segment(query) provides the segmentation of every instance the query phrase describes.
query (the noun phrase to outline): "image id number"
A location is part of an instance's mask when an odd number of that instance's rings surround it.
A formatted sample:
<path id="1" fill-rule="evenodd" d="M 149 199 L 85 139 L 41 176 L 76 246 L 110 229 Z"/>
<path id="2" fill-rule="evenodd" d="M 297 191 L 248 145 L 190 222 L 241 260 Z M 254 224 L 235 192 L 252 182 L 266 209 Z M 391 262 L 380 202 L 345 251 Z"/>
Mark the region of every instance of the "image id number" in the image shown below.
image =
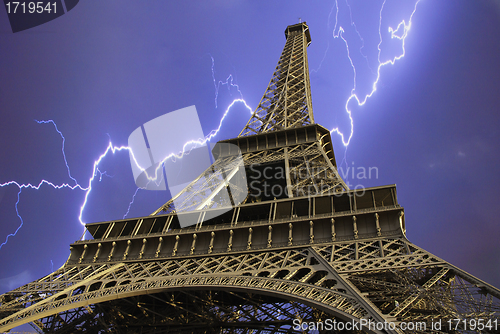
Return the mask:
<path id="1" fill-rule="evenodd" d="M 6 2 L 6 6 L 8 14 L 25 13 L 44 13 L 42 12 L 51 13 L 53 10 L 53 13 L 56 13 L 56 2 L 51 4 L 50 2 L 45 5 L 44 2 L 26 2 Z"/>

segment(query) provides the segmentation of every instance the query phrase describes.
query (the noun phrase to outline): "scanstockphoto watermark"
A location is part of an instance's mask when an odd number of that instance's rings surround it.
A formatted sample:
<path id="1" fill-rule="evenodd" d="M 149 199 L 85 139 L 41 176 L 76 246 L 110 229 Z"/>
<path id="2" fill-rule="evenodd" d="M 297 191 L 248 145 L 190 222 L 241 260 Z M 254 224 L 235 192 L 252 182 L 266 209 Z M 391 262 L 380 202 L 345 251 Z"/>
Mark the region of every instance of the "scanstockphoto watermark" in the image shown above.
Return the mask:
<path id="1" fill-rule="evenodd" d="M 468 319 L 463 319 L 449 319 L 445 320 L 439 319 L 433 319 L 427 322 L 421 321 L 406 322 L 404 321 L 398 323 L 385 321 L 381 322 L 368 319 L 363 319 L 347 321 L 338 321 L 335 319 L 327 319 L 323 321 L 313 322 L 306 322 L 295 318 L 292 322 L 294 330 L 309 331 L 349 331 L 360 330 L 380 331 L 395 330 L 424 332 L 429 331 L 433 332 L 438 331 L 453 332 L 460 330 L 482 332 L 485 330 L 490 331 L 498 331 L 500 327 L 498 319 L 488 319 L 484 318 Z"/>
<path id="2" fill-rule="evenodd" d="M 335 319 L 325 319 L 324 321 L 312 322 L 303 322 L 299 319 L 293 319 L 293 330 L 300 331 L 347 331 L 360 331 L 365 330 L 374 331 L 400 330 L 419 331 L 434 330 L 438 330 L 442 327 L 440 322 L 428 324 L 425 322 L 401 322 L 397 324 L 393 322 L 389 322 L 385 321 L 381 322 L 374 321 L 370 319 L 361 319 L 358 321 L 353 320 L 349 321 L 339 321 Z"/>
<path id="3" fill-rule="evenodd" d="M 309 196 L 331 194 L 340 194 L 336 190 L 338 185 L 343 181 L 349 189 L 358 190 L 363 190 L 354 194 L 360 196 L 364 195 L 364 184 L 367 180 L 374 179 L 378 179 L 379 175 L 378 167 L 350 166 L 344 169 L 341 167 L 336 171 L 327 166 L 320 166 L 308 165 L 296 167 L 286 167 L 282 165 L 273 165 L 251 164 L 249 168 L 247 177 L 249 184 L 249 190 L 251 195 L 255 197 L 278 198 L 289 197 L 289 191 L 287 176 L 289 177 L 290 186 L 295 196 Z"/>
<path id="4" fill-rule="evenodd" d="M 379 172 L 378 167 L 374 166 L 369 167 L 359 166 L 355 166 L 355 162 L 353 161 L 350 166 L 346 165 L 346 167 L 341 166 L 337 169 L 339 174 L 344 180 L 349 179 L 354 180 L 358 180 L 379 179 Z"/>

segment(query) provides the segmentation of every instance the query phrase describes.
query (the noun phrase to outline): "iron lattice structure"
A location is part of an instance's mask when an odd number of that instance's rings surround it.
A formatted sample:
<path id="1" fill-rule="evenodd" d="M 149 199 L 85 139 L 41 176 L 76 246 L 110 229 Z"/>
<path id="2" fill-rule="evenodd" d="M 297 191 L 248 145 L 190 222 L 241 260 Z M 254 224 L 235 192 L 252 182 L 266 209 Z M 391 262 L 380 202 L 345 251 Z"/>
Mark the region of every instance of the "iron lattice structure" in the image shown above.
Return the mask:
<path id="1" fill-rule="evenodd" d="M 307 24 L 301 23 L 286 28 L 286 45 L 270 84 L 256 111 L 238 138 L 223 141 L 239 147 L 238 153 L 219 147 L 214 165 L 182 191 L 150 216 L 130 219 L 87 224 L 86 229 L 93 239 L 77 241 L 70 246 L 71 253 L 66 263 L 53 273 L 0 296 L 0 332 L 28 322 L 40 332 L 55 333 L 105 333 L 309 333 L 310 323 L 366 324 L 360 328 L 336 327 L 339 333 L 498 333 L 500 309 L 499 290 L 411 243 L 406 236 L 404 210 L 398 203 L 395 185 L 363 189 L 349 190 L 338 174 L 329 131 L 313 122 L 307 66 L 306 50 L 310 37 Z M 243 170 L 248 174 L 247 182 L 255 181 L 254 186 L 246 187 L 233 177 Z M 270 179 L 260 178 L 266 170 L 285 172 Z M 232 205 L 245 188 L 250 191 L 239 205 Z M 265 194 L 264 189 L 283 189 L 279 196 Z M 180 220 L 191 221 L 193 226 L 180 229 Z M 325 327 L 318 332 L 337 332 Z M 376 326 L 385 323 L 395 326 Z"/>

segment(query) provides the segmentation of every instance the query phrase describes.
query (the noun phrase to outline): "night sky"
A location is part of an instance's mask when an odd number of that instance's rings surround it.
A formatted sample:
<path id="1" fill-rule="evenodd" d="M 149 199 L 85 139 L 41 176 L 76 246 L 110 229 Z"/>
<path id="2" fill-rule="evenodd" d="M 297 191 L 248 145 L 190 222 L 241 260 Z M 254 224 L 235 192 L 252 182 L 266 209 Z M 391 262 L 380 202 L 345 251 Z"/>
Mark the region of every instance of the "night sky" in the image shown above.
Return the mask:
<path id="1" fill-rule="evenodd" d="M 73 10 L 55 20 L 25 31 L 12 33 L 4 6 L 0 10 L 0 183 L 38 184 L 44 179 L 56 184 L 76 185 L 68 173 L 62 152 L 63 141 L 53 124 L 38 124 L 35 120 L 53 120 L 65 138 L 64 149 L 71 176 L 84 187 L 88 187 L 94 163 L 112 141 L 113 146 L 126 145 L 131 132 L 154 117 L 195 104 L 205 134 L 218 127 L 222 115 L 233 100 L 242 97 L 254 110 L 267 86 L 285 43 L 284 28 L 301 20 L 308 23 L 312 39 L 308 54 L 315 121 L 329 129 L 337 127 L 348 137 L 351 130 L 345 106 L 353 88 L 354 73 L 348 54 L 356 68 L 356 92 L 361 98 L 370 93 L 380 63 L 403 54 L 402 42 L 390 36 L 389 27 L 395 28 L 403 20 L 408 23 L 416 1 L 387 0 L 379 18 L 383 0 L 352 1 L 338 0 L 338 15 L 335 1 L 158 1 L 81 1 Z M 495 286 L 500 287 L 499 161 L 500 151 L 500 1 L 451 1 L 423 0 L 418 3 L 405 42 L 405 55 L 393 65 L 382 66 L 376 92 L 360 107 L 352 99 L 353 135 L 347 150 L 338 134 L 332 133 L 337 162 L 350 185 L 368 187 L 397 183 L 398 201 L 405 209 L 408 240 Z M 0 249 L 0 294 L 39 278 L 62 266 L 69 254 L 69 244 L 80 238 L 84 229 L 78 219 L 86 191 L 54 188 L 44 183 L 39 190 L 22 189 L 18 209 L 24 224 Z M 98 166 L 100 172 L 94 180 L 82 218 L 85 223 L 123 218 L 136 191 L 127 151 L 107 155 Z M 16 213 L 17 185 L 0 186 L 0 243 L 17 230 L 21 222 Z M 138 191 L 127 217 L 145 216 L 170 199 L 169 191 Z M 214 141 L 236 137 L 251 115 L 241 102 L 234 104 Z M 379 173 L 368 179 L 352 178 L 352 169 L 376 167 Z"/>

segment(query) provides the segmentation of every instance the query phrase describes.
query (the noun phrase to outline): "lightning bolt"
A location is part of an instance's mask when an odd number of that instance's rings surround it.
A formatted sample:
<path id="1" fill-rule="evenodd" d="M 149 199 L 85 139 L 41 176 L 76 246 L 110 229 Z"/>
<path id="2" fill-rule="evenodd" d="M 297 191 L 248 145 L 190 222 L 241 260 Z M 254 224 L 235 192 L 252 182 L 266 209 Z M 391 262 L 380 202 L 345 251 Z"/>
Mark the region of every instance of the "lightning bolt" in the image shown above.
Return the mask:
<path id="1" fill-rule="evenodd" d="M 82 218 L 83 211 L 87 202 L 88 197 L 92 189 L 92 183 L 98 175 L 101 181 L 103 175 L 110 176 L 105 172 L 101 172 L 98 167 L 99 163 L 106 155 L 109 151 L 113 152 L 128 149 L 128 147 L 112 147 L 111 141 L 105 152 L 100 156 L 98 160 L 94 162 L 92 176 L 89 180 L 87 187 L 80 185 L 76 179 L 71 175 L 71 171 L 65 153 L 65 138 L 62 132 L 58 128 L 56 124 L 53 120 L 41 120 L 43 121 L 34 120 L 39 124 L 52 124 L 62 139 L 62 146 L 61 150 L 69 178 L 74 182 L 74 186 L 67 183 L 55 184 L 47 180 L 43 179 L 36 185 L 29 183 L 25 184 L 15 181 L 11 181 L 0 184 L 0 187 L 4 187 L 12 185 L 17 186 L 19 190 L 17 196 L 17 200 L 15 204 L 15 210 L 20 222 L 20 223 L 16 230 L 12 233 L 8 234 L 4 242 L 0 246 L 0 250 L 8 242 L 9 238 L 14 237 L 22 227 L 24 225 L 24 221 L 19 212 L 18 207 L 22 190 L 26 188 L 29 189 L 39 190 L 44 185 L 48 185 L 55 189 L 60 189 L 67 188 L 73 190 L 77 189 L 85 192 L 84 202 L 80 208 L 80 213 L 78 218 L 80 223 L 84 225 Z"/>
<path id="2" fill-rule="evenodd" d="M 405 56 L 405 41 L 411 26 L 411 22 L 417 8 L 418 3 L 422 0 L 416 0 L 413 10 L 407 24 L 404 19 L 397 25 L 396 29 L 389 27 L 388 29 L 391 39 L 397 39 L 401 41 L 402 49 L 402 53 L 385 61 L 381 61 L 381 54 L 382 50 L 381 46 L 383 41 L 382 26 L 382 14 L 387 0 L 384 0 L 379 11 L 379 25 L 378 29 L 379 37 L 377 60 L 378 64 L 376 72 L 376 78 L 372 84 L 370 92 L 361 97 L 356 94 L 356 88 L 357 78 L 356 67 L 351 57 L 348 41 L 343 35 L 345 32 L 344 28 L 338 24 L 339 5 L 337 0 L 336 0 L 335 5 L 330 13 L 331 14 L 336 7 L 335 22 L 335 26 L 333 32 L 333 38 L 342 40 L 346 48 L 347 56 L 353 71 L 353 85 L 350 94 L 345 103 L 345 111 L 347 112 L 350 122 L 350 133 L 347 135 L 340 131 L 339 127 L 334 128 L 329 132 L 338 134 L 341 138 L 343 145 L 347 148 L 352 138 L 354 131 L 354 122 L 352 116 L 352 111 L 350 107 L 351 102 L 355 101 L 358 106 L 363 106 L 367 101 L 376 91 L 381 75 L 381 69 L 388 65 L 394 65 L 395 62 Z M 352 10 L 347 0 L 345 0 L 349 11 L 351 25 L 362 42 L 362 46 L 360 49 L 361 55 L 368 61 L 367 57 L 362 51 L 364 45 L 364 41 L 355 24 L 352 18 Z"/>
<path id="3" fill-rule="evenodd" d="M 158 163 L 158 167 L 154 170 L 154 175 L 149 175 L 145 169 L 146 168 L 141 167 L 134 156 L 133 158 L 134 162 L 141 172 L 145 172 L 148 182 L 162 181 L 159 177 L 161 174 L 162 166 L 166 161 L 170 159 L 173 161 L 180 159 L 186 154 L 188 154 L 197 147 L 200 147 L 211 141 L 219 132 L 222 126 L 224 120 L 227 116 L 229 112 L 235 104 L 242 104 L 252 115 L 253 110 L 243 98 L 243 95 L 238 85 L 233 83 L 233 75 L 229 74 L 225 81 L 217 80 L 215 76 L 215 61 L 212 55 L 210 55 L 211 61 L 211 66 L 212 78 L 215 90 L 215 107 L 218 108 L 218 102 L 219 90 L 222 85 L 227 85 L 229 93 L 232 87 L 236 88 L 241 98 L 234 99 L 225 110 L 220 120 L 217 128 L 209 132 L 207 136 L 202 139 L 193 140 L 186 142 L 178 153 L 171 153 Z M 129 205 L 129 209 L 125 216 L 127 215 L 133 202 L 138 190 L 137 189 Z"/>
<path id="4" fill-rule="evenodd" d="M 20 201 L 20 197 L 22 190 L 26 188 L 38 190 L 44 185 L 50 186 L 56 189 L 68 188 L 72 190 L 79 189 L 84 191 L 88 190 L 77 184 L 73 186 L 66 183 L 61 184 L 57 185 L 51 182 L 46 180 L 42 180 L 38 185 L 34 185 L 29 183 L 27 184 L 22 184 L 15 181 L 11 181 L 4 183 L 0 184 L 0 187 L 4 187 L 8 186 L 13 185 L 17 186 L 19 190 L 17 196 L 17 200 L 15 204 L 15 210 L 18 217 L 20 221 L 20 224 L 17 228 L 14 233 L 8 234 L 5 241 L 0 245 L 0 249 L 7 243 L 10 237 L 14 237 L 18 232 L 21 228 L 23 226 L 24 222 L 20 214 L 19 215 L 18 205 Z"/>
<path id="5" fill-rule="evenodd" d="M 212 63 L 211 72 L 212 70 L 212 77 L 215 89 L 215 107 L 218 108 L 218 98 L 219 90 L 221 85 L 225 85 L 230 93 L 231 95 L 231 88 L 234 87 L 238 92 L 240 96 L 240 99 L 243 100 L 243 96 L 241 91 L 238 85 L 237 84 L 233 84 L 233 75 L 231 74 L 227 77 L 225 81 L 220 81 L 222 80 L 217 81 L 215 77 L 215 61 L 212 55 L 210 55 Z"/>
<path id="6" fill-rule="evenodd" d="M 232 107 L 237 103 L 242 103 L 246 108 L 252 112 L 252 109 L 248 105 L 245 100 L 241 99 L 234 99 L 231 103 L 226 109 L 219 123 L 218 128 L 211 131 L 207 136 L 202 139 L 191 140 L 185 143 L 182 149 L 177 153 L 171 153 L 168 155 L 158 163 L 158 167 L 154 170 L 154 175 L 149 175 L 147 171 L 144 167 L 140 166 L 134 156 L 132 151 L 127 147 L 130 151 L 134 162 L 137 167 L 143 172 L 147 178 L 148 182 L 154 182 L 160 180 L 158 176 L 161 175 L 162 166 L 166 161 L 170 159 L 173 161 L 183 158 L 183 156 L 188 154 L 195 148 L 203 146 L 218 134 L 222 126 L 224 120 L 227 116 Z"/>
<path id="7" fill-rule="evenodd" d="M 137 188 L 132 198 L 132 199 L 129 204 L 126 212 L 123 217 L 123 219 L 125 219 L 129 213 L 132 205 L 133 204 L 135 200 L 135 196 L 136 196 L 138 192 L 141 188 Z"/>
<path id="8" fill-rule="evenodd" d="M 191 140 L 185 143 L 182 148 L 178 153 L 171 153 L 158 163 L 158 167 L 154 170 L 154 175 L 149 175 L 145 168 L 141 167 L 131 152 L 133 157 L 134 162 L 141 172 L 145 172 L 148 182 L 162 181 L 159 175 L 161 176 L 162 165 L 170 158 L 173 162 L 177 159 L 181 159 L 185 154 L 189 154 L 195 148 L 203 146 L 217 135 L 222 127 L 223 122 L 232 108 L 236 104 L 242 104 L 252 115 L 253 110 L 243 98 L 243 95 L 238 85 L 233 83 L 233 75 L 231 74 L 227 77 L 226 81 L 217 81 L 215 77 L 215 59 L 210 55 L 212 64 L 211 69 L 215 92 L 215 106 L 217 109 L 217 104 L 220 86 L 223 85 L 227 85 L 229 92 L 231 87 L 235 87 L 240 95 L 240 98 L 234 99 L 225 110 L 220 120 L 217 128 L 209 132 L 207 136 L 202 139 Z M 129 205 L 129 209 L 126 214 L 127 215 L 134 200 L 133 198 Z M 137 193 L 137 189 L 134 198 Z"/>
<path id="9" fill-rule="evenodd" d="M 103 159 L 110 153 L 114 155 L 117 152 L 124 151 L 128 151 L 131 149 L 127 146 L 114 146 L 110 140 L 108 145 L 105 150 L 94 163 L 93 165 L 91 177 L 89 178 L 88 185 L 85 189 L 86 190 L 83 203 L 80 208 L 80 212 L 78 218 L 80 224 L 84 226 L 85 224 L 82 219 L 82 216 L 90 194 L 92 190 L 92 184 L 98 174 L 101 180 L 103 173 L 97 172 L 99 171 L 98 166 Z"/>
<path id="10" fill-rule="evenodd" d="M 65 152 L 65 138 L 62 133 L 58 128 L 56 124 L 53 120 L 41 120 L 43 121 L 34 120 L 39 124 L 52 124 L 54 127 L 57 133 L 61 136 L 62 140 L 62 146 L 61 150 L 63 157 L 68 173 L 69 178 L 73 180 L 76 186 L 78 183 L 77 181 L 71 174 L 70 168 L 68 164 Z"/>
<path id="11" fill-rule="evenodd" d="M 11 181 L 0 184 L 0 187 L 5 187 L 13 185 L 17 186 L 19 190 L 17 196 L 17 200 L 15 204 L 15 211 L 21 223 L 13 233 L 8 234 L 4 242 L 0 244 L 0 249 L 8 242 L 9 238 L 16 236 L 18 232 L 24 224 L 23 219 L 19 212 L 18 207 L 22 190 L 26 188 L 38 190 L 44 185 L 47 185 L 57 189 L 67 188 L 73 190 L 79 189 L 85 193 L 82 205 L 80 207 L 78 219 L 81 225 L 85 225 L 82 217 L 90 195 L 92 190 L 92 184 L 97 179 L 101 182 L 103 176 L 113 177 L 101 171 L 98 166 L 107 155 L 122 151 L 129 151 L 131 154 L 135 163 L 141 171 L 145 171 L 145 169 L 139 165 L 133 154 L 132 150 L 127 146 L 114 146 L 110 138 L 108 145 L 104 151 L 93 164 L 91 176 L 88 181 L 88 186 L 81 186 L 76 179 L 71 175 L 71 171 L 65 153 L 65 143 L 66 139 L 53 120 L 34 120 L 39 124 L 52 124 L 62 140 L 62 145 L 61 150 L 69 178 L 73 181 L 74 185 L 66 183 L 56 184 L 44 179 L 37 185 L 19 183 L 16 181 Z M 192 140 L 185 143 L 182 150 L 178 154 L 172 153 L 163 159 L 155 171 L 154 176 L 150 176 L 146 174 L 149 181 L 156 181 L 158 178 L 158 172 L 162 164 L 169 159 L 180 159 L 194 148 L 204 145 L 218 134 L 222 126 L 224 121 L 231 109 L 236 104 L 242 104 L 252 113 L 253 111 L 243 98 L 233 100 L 224 112 L 217 128 L 211 131 L 204 139 Z M 228 88 L 232 87 L 236 87 L 241 97 L 242 95 L 238 85 L 233 84 L 233 76 L 230 74 L 225 82 L 220 81 L 215 85 L 216 91 L 215 95 L 216 108 L 219 89 L 220 85 L 228 85 Z M 140 188 L 137 188 L 129 204 L 123 219 L 129 214 L 131 207 Z M 212 56 L 212 77 L 215 82 L 214 60 Z"/>

